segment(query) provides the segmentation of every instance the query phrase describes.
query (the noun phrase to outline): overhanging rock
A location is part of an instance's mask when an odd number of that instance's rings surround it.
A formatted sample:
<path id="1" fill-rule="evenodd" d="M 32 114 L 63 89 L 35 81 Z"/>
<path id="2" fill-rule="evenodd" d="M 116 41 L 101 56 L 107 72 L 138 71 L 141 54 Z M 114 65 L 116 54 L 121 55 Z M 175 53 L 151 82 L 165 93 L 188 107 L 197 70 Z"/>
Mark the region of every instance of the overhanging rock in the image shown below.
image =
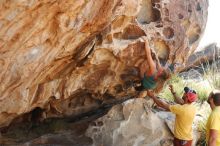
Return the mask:
<path id="1" fill-rule="evenodd" d="M 13 119 L 22 114 L 29 112 L 37 107 L 42 108 L 46 113 L 46 117 L 65 115 L 79 114 L 98 106 L 104 101 L 116 97 L 120 98 L 126 94 L 135 92 L 129 89 L 129 81 L 138 78 L 138 72 L 134 65 L 138 60 L 145 58 L 144 45 L 140 40 L 140 37 L 147 36 L 150 42 L 150 46 L 163 65 L 167 63 L 179 65 L 178 67 L 182 67 L 190 54 L 194 52 L 198 44 L 205 27 L 207 16 L 208 0 L 163 0 L 97 0 L 83 1 L 55 0 L 48 0 L 34 1 L 24 0 L 22 1 L 0 1 L 0 8 L 0 108 L 0 127 L 8 125 Z"/>

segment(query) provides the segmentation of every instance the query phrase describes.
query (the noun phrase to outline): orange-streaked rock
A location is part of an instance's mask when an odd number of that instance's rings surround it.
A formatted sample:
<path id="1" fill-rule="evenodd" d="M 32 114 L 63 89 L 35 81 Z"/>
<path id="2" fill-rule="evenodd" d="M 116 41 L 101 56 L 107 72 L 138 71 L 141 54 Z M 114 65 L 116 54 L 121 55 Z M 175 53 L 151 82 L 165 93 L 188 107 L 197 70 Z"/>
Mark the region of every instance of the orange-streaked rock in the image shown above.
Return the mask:
<path id="1" fill-rule="evenodd" d="M 50 113 L 47 109 L 51 96 L 57 100 L 51 106 L 57 107 L 58 112 L 62 112 L 63 115 L 78 114 L 91 108 L 90 104 L 98 106 L 100 102 L 109 98 L 108 96 L 118 98 L 133 91 L 129 89 L 129 80 L 138 79 L 137 73 L 139 72 L 133 67 L 137 60 L 145 58 L 144 45 L 140 37 L 146 34 L 150 41 L 150 45 L 163 64 L 168 63 L 173 63 L 184 64 L 189 55 L 193 53 L 198 44 L 206 24 L 208 4 L 206 0 L 191 0 L 187 1 L 177 0 L 170 1 L 148 0 L 93 0 L 87 1 L 77 0 L 73 1 L 65 0 L 32 0 L 12 1 L 2 0 L 0 3 L 0 105 L 0 127 L 8 125 L 13 119 L 22 114 L 29 112 L 35 108 L 40 107 L 46 110 L 48 116 L 57 116 Z M 61 106 L 65 101 L 73 102 L 72 106 Z M 87 96 L 80 97 L 85 92 Z"/>

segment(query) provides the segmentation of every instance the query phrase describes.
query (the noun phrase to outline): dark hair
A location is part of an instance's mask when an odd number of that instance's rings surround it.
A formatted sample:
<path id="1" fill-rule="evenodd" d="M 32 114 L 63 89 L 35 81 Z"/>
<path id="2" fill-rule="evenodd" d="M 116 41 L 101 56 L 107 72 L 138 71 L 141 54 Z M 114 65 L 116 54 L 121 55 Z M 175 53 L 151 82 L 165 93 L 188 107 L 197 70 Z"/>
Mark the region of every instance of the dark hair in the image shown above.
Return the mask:
<path id="1" fill-rule="evenodd" d="M 185 94 L 186 93 L 188 93 L 190 89 L 188 88 L 190 87 L 184 87 Z"/>
<path id="2" fill-rule="evenodd" d="M 216 106 L 220 106 L 220 93 L 216 93 L 212 95 L 213 101 Z"/>
<path id="3" fill-rule="evenodd" d="M 185 94 L 186 93 L 190 92 L 196 94 L 196 91 L 191 89 L 188 87 L 184 87 Z"/>

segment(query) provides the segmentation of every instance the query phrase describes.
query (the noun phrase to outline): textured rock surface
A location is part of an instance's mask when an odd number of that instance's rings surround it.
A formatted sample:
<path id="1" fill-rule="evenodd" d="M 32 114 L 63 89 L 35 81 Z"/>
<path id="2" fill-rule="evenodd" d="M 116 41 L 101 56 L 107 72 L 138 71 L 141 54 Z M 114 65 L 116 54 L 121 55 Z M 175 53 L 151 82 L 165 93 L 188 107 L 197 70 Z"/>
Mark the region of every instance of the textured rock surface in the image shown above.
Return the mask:
<path id="1" fill-rule="evenodd" d="M 217 62 L 218 65 L 220 63 L 218 63 L 220 59 L 220 47 L 218 47 L 216 43 L 213 43 L 207 46 L 202 50 L 195 53 L 189 56 L 188 60 L 186 64 L 186 67 L 183 69 L 186 70 L 190 68 L 195 68 L 199 66 L 202 66 L 202 64 L 205 66 L 210 63 L 211 65 L 211 62 Z"/>
<path id="2" fill-rule="evenodd" d="M 164 121 L 159 118 L 156 114 L 151 111 L 150 105 L 146 100 L 139 98 L 140 99 L 130 100 L 126 102 L 122 105 L 115 106 L 110 110 L 108 114 L 98 119 L 93 123 L 90 126 L 87 131 L 87 135 L 93 139 L 93 145 L 96 146 L 100 145 L 109 146 L 122 146 L 126 145 L 131 146 L 172 146 L 172 136 L 167 127 Z"/>
<path id="3" fill-rule="evenodd" d="M 102 145 L 107 146 L 122 146 L 126 145 L 131 146 L 171 146 L 172 144 L 175 115 L 170 112 L 162 111 L 159 109 L 151 109 L 153 102 L 150 98 L 146 99 L 139 98 L 137 99 L 131 99 L 121 104 L 116 105 L 103 117 L 99 118 L 92 116 L 85 117 L 75 122 L 66 121 L 65 119 L 47 119 L 42 123 L 34 123 L 26 122 L 14 124 L 4 133 L 0 134 L 0 145 L 20 145 L 18 146 L 51 145 L 62 146 L 66 145 L 83 146 L 98 146 Z M 211 110 L 207 102 L 202 103 L 196 103 L 197 111 L 193 126 L 194 133 L 193 134 L 193 146 L 199 146 L 202 139 L 201 124 L 206 121 Z"/>
<path id="4" fill-rule="evenodd" d="M 72 123 L 73 122 L 68 122 L 62 119 L 49 119 L 51 120 L 45 119 L 47 120 L 43 122 L 45 123 L 41 123 L 35 124 L 37 123 L 24 122 L 21 124 L 14 124 L 9 128 L 7 132 L 0 134 L 0 145 L 3 146 L 34 146 L 38 145 L 45 146 L 78 146 L 91 146 L 93 142 L 91 138 L 85 136 L 85 132 L 88 127 L 89 123 L 87 123 L 92 121 L 92 119 L 82 120 L 78 122 Z"/>
<path id="5" fill-rule="evenodd" d="M 163 65 L 167 63 L 182 64 L 186 61 L 188 56 L 195 50 L 206 24 L 207 12 L 207 0 L 188 0 L 184 1 L 180 0 L 165 1 L 155 0 L 89 0 L 77 0 L 73 1 L 65 0 L 25 0 L 15 1 L 1 0 L 0 3 L 0 105 L 0 127 L 7 125 L 15 118 L 23 113 L 29 112 L 37 107 L 43 108 L 46 112 L 47 117 L 75 114 L 78 114 L 96 107 L 104 100 L 115 97 L 120 98 L 122 95 L 127 94 L 128 81 L 137 78 L 137 71 L 133 67 L 137 60 L 145 57 L 144 46 L 139 37 L 146 35 L 150 41 L 150 45 L 160 60 Z M 53 114 L 50 113 L 52 108 Z"/>

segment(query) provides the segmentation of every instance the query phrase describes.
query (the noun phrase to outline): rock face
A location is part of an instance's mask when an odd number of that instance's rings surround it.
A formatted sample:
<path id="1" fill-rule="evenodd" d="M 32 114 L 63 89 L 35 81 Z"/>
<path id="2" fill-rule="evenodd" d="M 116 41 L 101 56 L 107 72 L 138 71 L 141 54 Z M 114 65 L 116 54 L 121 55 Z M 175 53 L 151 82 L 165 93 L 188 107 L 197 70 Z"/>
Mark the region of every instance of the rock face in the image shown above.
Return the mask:
<path id="1" fill-rule="evenodd" d="M 84 146 L 125 146 L 123 145 L 132 146 L 172 146 L 173 135 L 175 119 L 175 115 L 170 112 L 165 111 L 161 111 L 161 109 L 156 108 L 152 109 L 153 102 L 151 99 L 135 98 L 136 99 L 131 99 L 121 104 L 116 105 L 104 116 L 99 118 L 92 116 L 85 117 L 75 122 L 66 121 L 65 119 L 47 119 L 41 123 L 32 123 L 28 122 L 20 124 L 14 124 L 4 133 L 0 134 L 0 145 L 6 145 L 30 146 L 35 145 L 54 145 L 61 146 L 65 145 Z M 197 111 L 193 126 L 193 146 L 200 146 L 200 144 L 204 139 L 202 129 L 202 124 L 205 124 L 209 114 L 211 110 L 207 102 L 202 103 L 195 103 Z"/>
<path id="2" fill-rule="evenodd" d="M 93 139 L 93 145 L 96 146 L 102 145 L 107 146 L 122 146 L 126 145 L 131 146 L 172 146 L 172 136 L 164 122 L 156 114 L 152 112 L 148 102 L 146 100 L 138 98 L 140 99 L 130 100 L 126 102 L 122 105 L 115 106 L 110 110 L 108 114 L 98 119 L 93 123 L 90 126 L 87 130 L 87 135 Z"/>
<path id="3" fill-rule="evenodd" d="M 186 67 L 183 69 L 186 70 L 190 68 L 195 68 L 202 65 L 202 64 L 207 65 L 209 61 L 211 65 L 211 62 L 213 62 L 217 64 L 218 64 L 218 63 L 220 59 L 220 49 L 217 45 L 216 43 L 213 43 L 207 46 L 202 50 L 201 51 L 197 51 L 197 52 L 189 56 L 188 60 L 186 64 Z"/>
<path id="4" fill-rule="evenodd" d="M 114 106 L 106 115 L 96 120 L 90 124 L 87 130 L 86 135 L 93 140 L 93 146 L 97 146 L 101 145 L 106 146 L 122 146 L 126 145 L 131 146 L 171 146 L 173 145 L 172 141 L 173 139 L 175 119 L 175 114 L 166 111 L 162 111 L 159 109 L 152 109 L 153 101 L 150 99 L 145 99 L 140 98 L 136 99 L 132 99 L 122 104 Z M 197 108 L 196 115 L 192 126 L 193 128 L 193 146 L 200 145 L 199 143 L 202 137 L 201 124 L 205 124 L 207 120 L 208 116 L 207 111 L 209 114 L 211 109 L 206 102 L 202 104 L 200 103 L 194 103 Z"/>
<path id="5" fill-rule="evenodd" d="M 163 65 L 172 63 L 178 65 L 184 64 L 188 57 L 196 48 L 205 27 L 207 16 L 207 0 L 174 0 L 170 1 L 150 0 L 94 0 L 86 1 L 78 0 L 74 1 L 64 0 L 30 0 L 14 1 L 2 0 L 0 3 L 0 105 L 0 127 L 6 126 L 14 119 L 20 115 L 31 111 L 38 107 L 42 108 L 46 113 L 47 117 L 71 115 L 75 115 L 90 110 L 109 98 L 119 98 L 128 93 L 129 81 L 138 78 L 138 71 L 134 68 L 134 64 L 140 59 L 145 59 L 144 45 L 139 38 L 146 35 L 149 40 L 152 51 L 160 60 Z"/>

